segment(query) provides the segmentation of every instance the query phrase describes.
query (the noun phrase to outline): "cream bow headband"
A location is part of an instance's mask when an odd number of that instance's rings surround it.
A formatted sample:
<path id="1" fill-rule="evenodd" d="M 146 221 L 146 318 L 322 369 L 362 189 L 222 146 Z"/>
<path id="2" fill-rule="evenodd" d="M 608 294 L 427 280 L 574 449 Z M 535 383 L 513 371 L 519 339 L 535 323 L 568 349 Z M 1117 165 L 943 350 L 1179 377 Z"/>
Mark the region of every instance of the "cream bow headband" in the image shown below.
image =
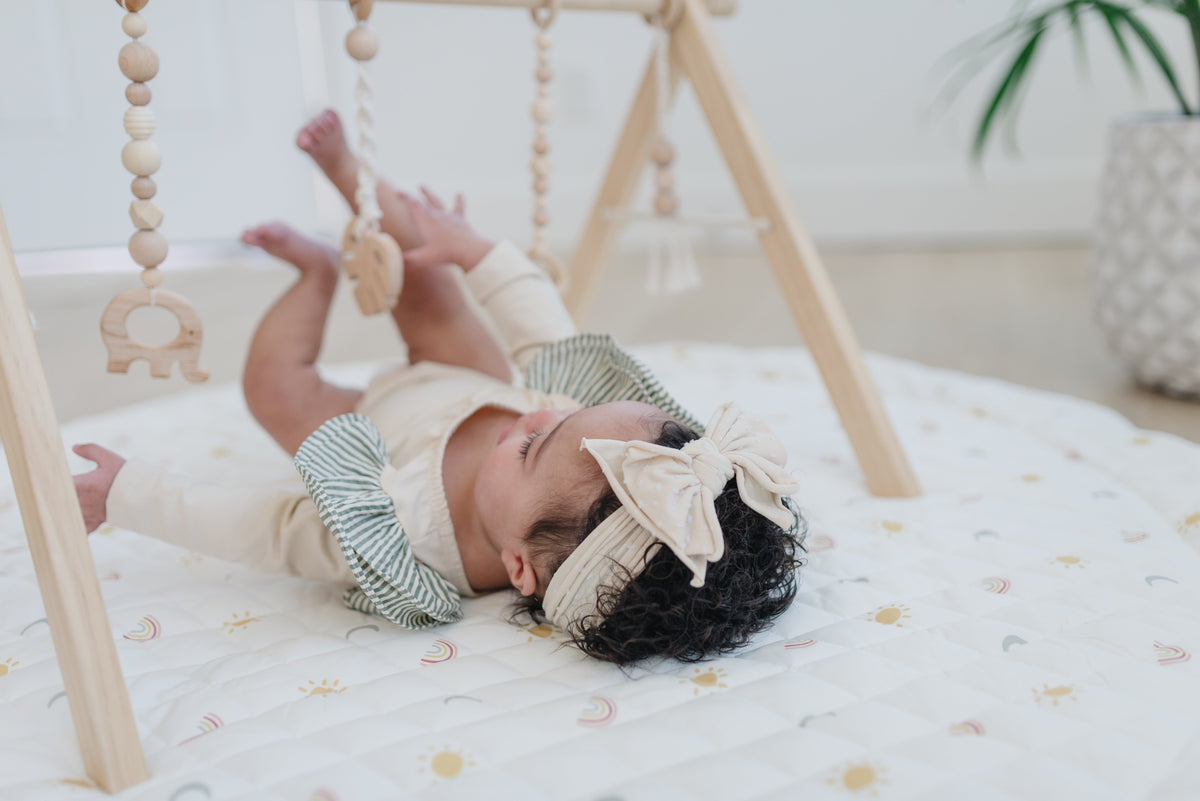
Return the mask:
<path id="1" fill-rule="evenodd" d="M 739 494 L 748 506 L 785 530 L 791 530 L 795 517 L 781 499 L 800 488 L 784 468 L 787 452 L 775 434 L 757 417 L 743 413 L 731 402 L 718 409 L 707 426 L 707 435 L 676 449 L 647 442 L 583 439 L 581 446 L 594 456 L 622 506 L 591 533 L 557 570 L 549 585 L 542 605 L 549 619 L 562 628 L 594 612 L 600 586 L 615 587 L 641 573 L 651 555 L 647 548 L 656 543 L 665 544 L 693 573 L 692 587 L 703 586 L 707 564 L 723 558 L 725 541 L 713 504 L 731 478 L 736 477 Z"/>

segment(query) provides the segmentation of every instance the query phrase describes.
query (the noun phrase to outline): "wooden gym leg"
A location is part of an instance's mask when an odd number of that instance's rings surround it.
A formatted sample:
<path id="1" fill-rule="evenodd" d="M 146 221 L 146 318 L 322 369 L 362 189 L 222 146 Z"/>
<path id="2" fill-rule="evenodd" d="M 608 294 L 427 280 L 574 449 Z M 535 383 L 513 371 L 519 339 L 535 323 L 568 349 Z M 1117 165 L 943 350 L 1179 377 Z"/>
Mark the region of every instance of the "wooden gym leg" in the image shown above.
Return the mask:
<path id="1" fill-rule="evenodd" d="M 684 0 L 683 17 L 672 33 L 673 49 L 695 91 L 751 216 L 770 220 L 771 227 L 759 237 L 789 307 L 821 373 L 873 494 L 888 497 L 913 497 L 922 491 L 897 439 L 863 361 L 862 354 L 844 310 L 816 250 L 794 212 L 776 168 L 715 35 L 710 15 L 702 0 Z"/>
<path id="2" fill-rule="evenodd" d="M 0 429 L 56 654 L 87 773 L 105 792 L 114 793 L 147 779 L 147 772 L 76 495 L 69 470 L 3 216 L 0 209 Z"/>

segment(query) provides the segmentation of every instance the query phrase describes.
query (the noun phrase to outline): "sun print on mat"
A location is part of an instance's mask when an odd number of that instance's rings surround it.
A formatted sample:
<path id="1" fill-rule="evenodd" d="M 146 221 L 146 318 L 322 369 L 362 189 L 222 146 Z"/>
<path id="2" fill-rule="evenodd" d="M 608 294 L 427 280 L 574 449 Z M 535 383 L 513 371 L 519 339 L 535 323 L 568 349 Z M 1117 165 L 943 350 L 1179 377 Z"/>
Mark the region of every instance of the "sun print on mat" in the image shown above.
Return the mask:
<path id="1" fill-rule="evenodd" d="M 1041 689 L 1035 688 L 1031 688 L 1036 702 L 1040 703 L 1044 701 L 1050 702 L 1055 707 L 1059 706 L 1060 702 L 1069 699 L 1072 701 L 1078 701 L 1077 690 L 1079 689 L 1072 685 L 1059 685 L 1052 687 L 1044 683 Z"/>
<path id="2" fill-rule="evenodd" d="M 694 689 L 693 696 L 699 696 L 702 692 L 709 694 L 728 687 L 722 680 L 728 676 L 724 668 L 710 668 L 703 670 L 699 668 L 694 668 L 691 676 L 680 679 L 679 684 L 684 685 L 691 683 Z"/>
<path id="3" fill-rule="evenodd" d="M 1074 568 L 1086 568 L 1089 563 L 1077 556 L 1071 555 L 1061 555 L 1051 559 L 1050 564 L 1063 566 L 1065 569 L 1070 570 Z"/>
<path id="4" fill-rule="evenodd" d="M 12 657 L 6 659 L 2 662 L 0 662 L 0 677 L 7 675 L 10 671 L 20 663 Z"/>
<path id="5" fill-rule="evenodd" d="M 342 693 L 348 688 L 339 686 L 340 680 L 335 679 L 331 685 L 327 679 L 323 679 L 319 685 L 313 680 L 308 680 L 309 687 L 302 686 L 298 687 L 299 691 L 307 697 L 321 696 L 325 696 Z"/>
<path id="6" fill-rule="evenodd" d="M 519 630 L 528 634 L 527 642 L 532 642 L 536 639 L 553 640 L 558 640 L 557 635 L 562 631 L 549 623 L 542 623 L 540 624 L 531 624 L 519 626 Z"/>
<path id="7" fill-rule="evenodd" d="M 240 618 L 236 612 L 232 614 L 232 620 L 224 622 L 222 625 L 227 627 L 227 633 L 232 634 L 240 628 L 243 629 L 252 622 L 260 622 L 262 618 L 256 617 L 251 617 L 250 612 L 247 610 L 244 618 Z"/>
<path id="8" fill-rule="evenodd" d="M 430 746 L 428 754 L 422 754 L 418 756 L 418 760 L 421 764 L 418 769 L 418 773 L 432 772 L 436 778 L 448 780 L 456 778 L 465 770 L 475 766 L 474 760 L 462 749 L 446 746 L 438 748 Z"/>
<path id="9" fill-rule="evenodd" d="M 835 770 L 826 780 L 826 784 L 861 796 L 878 797 L 880 787 L 888 783 L 886 778 L 885 771 L 881 766 L 868 762 L 855 762 Z"/>
<path id="10" fill-rule="evenodd" d="M 904 604 L 897 603 L 894 604 L 882 606 L 867 615 L 868 619 L 884 625 L 893 625 L 899 627 L 903 627 L 902 620 L 911 618 L 909 612 L 912 610 Z"/>

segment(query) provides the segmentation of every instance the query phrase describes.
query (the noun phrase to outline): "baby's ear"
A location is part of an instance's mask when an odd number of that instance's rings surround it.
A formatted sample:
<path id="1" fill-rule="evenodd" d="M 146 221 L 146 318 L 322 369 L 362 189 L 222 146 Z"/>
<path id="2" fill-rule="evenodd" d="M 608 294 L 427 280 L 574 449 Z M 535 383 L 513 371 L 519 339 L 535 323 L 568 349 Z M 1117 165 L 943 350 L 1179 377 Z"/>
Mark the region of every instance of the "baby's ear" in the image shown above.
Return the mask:
<path id="1" fill-rule="evenodd" d="M 527 552 L 523 549 L 519 552 L 504 548 L 501 552 L 501 558 L 507 572 L 511 584 L 524 596 L 533 595 L 537 589 L 537 576 L 531 560 Z"/>

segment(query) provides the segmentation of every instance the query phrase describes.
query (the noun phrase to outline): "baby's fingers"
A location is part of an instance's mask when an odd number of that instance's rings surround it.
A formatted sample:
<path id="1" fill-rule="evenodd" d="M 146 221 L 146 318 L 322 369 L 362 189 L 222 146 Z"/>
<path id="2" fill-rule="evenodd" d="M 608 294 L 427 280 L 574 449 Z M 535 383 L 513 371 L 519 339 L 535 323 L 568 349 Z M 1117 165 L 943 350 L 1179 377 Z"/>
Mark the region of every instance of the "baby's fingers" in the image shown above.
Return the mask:
<path id="1" fill-rule="evenodd" d="M 427 187 L 423 185 L 420 188 L 427 202 L 434 208 L 441 211 L 445 210 L 444 204 L 438 196 Z"/>
<path id="2" fill-rule="evenodd" d="M 459 217 L 465 217 L 465 199 L 461 192 L 456 195 L 454 210 L 454 214 Z"/>
<path id="3" fill-rule="evenodd" d="M 76 444 L 71 448 L 75 454 L 102 467 L 113 460 L 120 460 L 120 457 L 115 453 L 103 447 L 93 443 Z"/>

